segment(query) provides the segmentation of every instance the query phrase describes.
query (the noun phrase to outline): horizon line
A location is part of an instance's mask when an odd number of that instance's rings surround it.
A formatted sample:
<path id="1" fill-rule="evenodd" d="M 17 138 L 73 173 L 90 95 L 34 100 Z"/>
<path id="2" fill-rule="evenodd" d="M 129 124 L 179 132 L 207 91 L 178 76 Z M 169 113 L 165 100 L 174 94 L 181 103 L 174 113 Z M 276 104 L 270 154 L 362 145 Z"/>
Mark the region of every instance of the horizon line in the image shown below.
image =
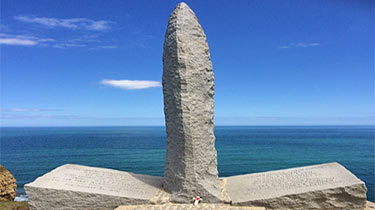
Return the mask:
<path id="1" fill-rule="evenodd" d="M 327 127 L 342 126 L 366 126 L 370 127 L 375 126 L 375 124 L 301 124 L 276 124 L 268 125 L 264 124 L 260 124 L 258 125 L 214 125 L 214 127 L 302 127 L 323 126 Z M 17 126 L 19 125 L 4 126 L 0 125 L 0 128 L 34 128 L 42 128 L 73 127 L 167 127 L 164 125 L 54 125 L 50 126 L 44 125 L 31 125 L 21 126 L 23 125 Z"/>

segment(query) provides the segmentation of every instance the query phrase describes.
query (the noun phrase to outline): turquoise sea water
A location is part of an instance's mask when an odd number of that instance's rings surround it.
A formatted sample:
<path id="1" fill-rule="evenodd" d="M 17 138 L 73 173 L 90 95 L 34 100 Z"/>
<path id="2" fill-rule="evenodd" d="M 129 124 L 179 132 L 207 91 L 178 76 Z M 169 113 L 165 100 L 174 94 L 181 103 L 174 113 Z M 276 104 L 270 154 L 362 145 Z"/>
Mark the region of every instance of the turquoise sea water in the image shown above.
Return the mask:
<path id="1" fill-rule="evenodd" d="M 63 164 L 70 163 L 109 168 L 145 174 L 163 176 L 166 140 L 165 127 L 45 127 L 43 128 L 1 128 L 1 136 L 0 163 L 10 170 L 16 176 L 18 187 L 18 197 L 24 194 L 23 185 L 32 181 L 39 176 Z M 318 164 L 329 162 L 339 162 L 365 182 L 368 189 L 368 200 L 375 201 L 375 183 L 374 126 L 251 126 L 241 127 L 217 126 L 215 130 L 216 146 L 218 153 L 218 167 L 220 176 L 227 176 Z"/>

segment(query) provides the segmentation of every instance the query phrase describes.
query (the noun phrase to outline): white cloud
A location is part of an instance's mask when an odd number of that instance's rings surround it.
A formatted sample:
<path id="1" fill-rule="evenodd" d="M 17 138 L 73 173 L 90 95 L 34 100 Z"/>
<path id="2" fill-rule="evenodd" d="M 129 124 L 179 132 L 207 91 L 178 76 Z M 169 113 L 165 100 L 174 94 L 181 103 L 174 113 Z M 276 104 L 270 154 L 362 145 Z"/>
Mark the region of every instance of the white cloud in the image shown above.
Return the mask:
<path id="1" fill-rule="evenodd" d="M 95 31 L 103 31 L 107 30 L 111 28 L 110 25 L 113 22 L 103 20 L 99 20 L 97 21 L 85 18 L 77 18 L 65 19 L 53 18 L 41 17 L 19 16 L 15 16 L 14 18 L 19 21 L 30 23 L 33 23 L 43 25 L 52 28 L 59 27 L 71 29 L 83 29 Z"/>
<path id="2" fill-rule="evenodd" d="M 294 46 L 301 47 L 311 47 L 318 46 L 321 44 L 319 43 L 298 43 Z"/>
<path id="3" fill-rule="evenodd" d="M 99 46 L 99 48 L 106 49 L 114 49 L 119 48 L 115 45 L 107 45 L 105 46 Z"/>
<path id="4" fill-rule="evenodd" d="M 99 40 L 98 40 L 96 36 L 92 35 L 88 36 L 87 35 L 82 37 L 72 39 L 64 40 L 57 40 L 49 38 L 40 38 L 35 36 L 25 35 L 19 35 L 0 33 L 0 45 L 27 46 L 31 46 L 50 47 L 62 49 L 75 48 L 92 47 L 89 49 L 115 49 L 118 47 L 115 45 L 105 45 L 101 46 L 103 43 Z M 95 45 L 100 45 L 96 47 Z"/>
<path id="5" fill-rule="evenodd" d="M 42 43 L 49 42 L 53 42 L 54 40 L 50 38 L 40 38 L 32 36 L 26 35 L 14 35 L 10 34 L 0 33 L 0 45 L 9 45 L 28 46 L 33 46 L 38 45 Z"/>
<path id="6" fill-rule="evenodd" d="M 67 42 L 69 43 L 60 43 L 52 45 L 52 47 L 56 48 L 65 49 L 75 47 L 86 47 L 86 44 L 79 44 L 71 43 Z"/>
<path id="7" fill-rule="evenodd" d="M 307 48 L 308 47 L 315 47 L 320 45 L 320 43 L 312 42 L 314 43 L 306 43 L 302 42 L 300 43 L 291 43 L 287 45 L 280 46 L 281 49 L 285 49 L 297 47 Z"/>
<path id="8" fill-rule="evenodd" d="M 104 46 L 99 46 L 90 48 L 89 50 L 97 50 L 104 49 L 111 50 L 116 49 L 119 47 L 116 45 L 102 45 Z"/>
<path id="9" fill-rule="evenodd" d="M 139 80 L 108 80 L 107 79 L 100 81 L 100 84 L 106 85 L 110 86 L 127 90 L 136 89 L 143 89 L 155 87 L 161 87 L 161 83 L 158 81 Z"/>
<path id="10" fill-rule="evenodd" d="M 16 112 L 36 112 L 40 111 L 40 109 L 30 108 L 12 108 L 7 111 Z"/>
<path id="11" fill-rule="evenodd" d="M 37 45 L 38 43 L 38 42 L 31 40 L 24 39 L 10 38 L 0 38 L 0 44 L 3 45 L 13 45 L 30 46 Z"/>
<path id="12" fill-rule="evenodd" d="M 1 109 L 1 111 L 10 112 L 37 112 L 52 111 L 62 111 L 59 109 L 47 109 L 31 108 L 11 108 L 7 109 Z"/>

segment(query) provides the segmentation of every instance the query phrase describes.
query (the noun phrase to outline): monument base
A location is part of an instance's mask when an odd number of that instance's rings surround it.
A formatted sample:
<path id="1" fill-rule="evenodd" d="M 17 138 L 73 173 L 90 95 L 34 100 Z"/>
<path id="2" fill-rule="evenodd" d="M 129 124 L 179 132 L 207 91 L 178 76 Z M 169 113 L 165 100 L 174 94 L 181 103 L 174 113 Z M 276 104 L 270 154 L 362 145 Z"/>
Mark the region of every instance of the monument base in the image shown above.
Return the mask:
<path id="1" fill-rule="evenodd" d="M 114 210 L 195 210 L 193 209 L 202 210 L 266 210 L 266 208 L 262 207 L 258 207 L 236 206 L 232 206 L 228 204 L 222 204 L 204 203 L 197 205 L 199 206 L 193 206 L 192 204 L 170 203 L 166 203 L 168 204 L 150 205 L 128 205 L 120 206 Z"/>
<path id="2" fill-rule="evenodd" d="M 338 163 L 328 163 L 319 165 L 260 173 L 222 178 L 223 186 L 231 201 L 232 206 L 264 207 L 270 209 L 364 209 L 366 204 L 366 188 L 364 183 Z M 153 207 L 167 207 L 173 209 L 176 204 L 169 203 L 171 196 L 162 189 L 163 178 L 159 177 L 135 174 L 116 170 L 66 164 L 38 178 L 34 182 L 24 185 L 29 198 L 29 205 L 31 209 L 112 209 L 125 204 L 124 209 L 130 209 L 137 205 Z M 231 206 L 220 204 L 207 204 L 203 202 L 197 206 L 211 210 L 211 206 L 219 205 L 221 210 Z M 180 204 L 182 209 L 192 207 L 191 200 L 187 200 L 187 204 Z"/>
<path id="3" fill-rule="evenodd" d="M 223 180 L 226 182 L 226 190 L 232 201 L 232 205 L 251 206 L 261 206 L 270 209 L 336 209 L 345 210 L 364 209 L 366 204 L 366 188 L 365 183 L 360 180 L 353 174 L 338 163 L 328 163 L 325 164 L 296 168 L 244 175 L 228 177 Z"/>
<path id="4" fill-rule="evenodd" d="M 157 177 L 130 173 L 109 169 L 91 167 L 67 164 L 57 168 L 46 174 L 38 178 L 33 182 L 25 185 L 25 190 L 28 196 L 30 209 L 110 209 L 112 210 L 121 205 L 135 205 L 151 203 L 159 203 L 168 202 L 168 200 L 158 199 L 158 195 L 163 194 L 162 185 L 163 177 Z M 159 196 L 164 198 L 167 196 Z"/>

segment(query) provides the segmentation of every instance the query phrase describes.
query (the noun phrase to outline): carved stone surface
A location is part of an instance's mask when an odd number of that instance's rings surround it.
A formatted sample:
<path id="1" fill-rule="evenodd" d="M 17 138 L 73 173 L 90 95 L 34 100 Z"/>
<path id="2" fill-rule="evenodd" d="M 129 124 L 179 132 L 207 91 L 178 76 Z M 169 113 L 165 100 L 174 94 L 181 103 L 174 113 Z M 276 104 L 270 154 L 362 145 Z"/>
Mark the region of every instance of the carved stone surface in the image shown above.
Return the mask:
<path id="1" fill-rule="evenodd" d="M 218 177 L 214 130 L 214 79 L 208 46 L 205 35 L 193 11 L 184 3 L 180 3 L 170 16 L 165 37 L 163 60 L 163 84 L 164 102 L 167 136 L 167 151 L 164 178 L 130 173 L 114 170 L 67 164 L 60 167 L 38 178 L 33 182 L 25 185 L 25 189 L 29 199 L 30 209 L 113 209 L 121 205 L 127 205 L 118 209 L 195 209 L 191 203 L 193 197 L 200 196 L 203 200 L 197 209 L 265 209 L 321 209 L 364 209 L 366 202 L 366 189 L 365 184 L 342 166 L 337 163 L 333 163 L 260 173 L 236 176 L 220 179 Z M 238 207 L 233 207 L 221 202 L 230 202 Z M 251 206 L 260 208 L 243 208 L 237 206 Z M 184 203 L 179 205 L 168 201 Z"/>
<path id="2" fill-rule="evenodd" d="M 364 209 L 366 204 L 366 188 L 364 183 L 338 163 L 323 164 L 305 167 L 259 173 L 229 177 L 225 179 L 227 192 L 232 200 L 232 205 L 255 206 L 261 206 L 270 209 L 359 209 Z"/>
<path id="3" fill-rule="evenodd" d="M 163 60 L 163 81 L 164 107 L 167 135 L 167 152 L 165 164 L 164 181 L 164 188 L 168 191 L 172 193 L 171 197 L 172 201 L 179 202 L 189 202 L 193 196 L 201 196 L 205 202 L 218 202 L 222 200 L 222 191 L 218 177 L 217 164 L 217 156 L 214 144 L 215 140 L 214 131 L 214 75 L 212 69 L 212 64 L 210 58 L 209 49 L 204 32 L 197 19 L 193 11 L 184 3 L 180 3 L 170 16 L 165 37 Z"/>
<path id="4" fill-rule="evenodd" d="M 192 204 L 184 204 L 166 203 L 168 204 L 158 205 L 152 205 L 148 204 L 144 205 L 130 205 L 120 206 L 114 210 L 267 210 L 263 207 L 254 207 L 236 206 L 232 206 L 228 204 L 209 204 L 203 203 L 196 206 Z"/>
<path id="5" fill-rule="evenodd" d="M 38 178 L 33 182 L 25 185 L 25 189 L 29 198 L 29 204 L 32 209 L 113 209 L 120 205 L 139 204 L 143 204 L 148 203 L 151 199 L 159 190 L 162 186 L 162 177 L 157 177 L 130 173 L 110 169 L 98 168 L 76 165 L 66 164 Z"/>

